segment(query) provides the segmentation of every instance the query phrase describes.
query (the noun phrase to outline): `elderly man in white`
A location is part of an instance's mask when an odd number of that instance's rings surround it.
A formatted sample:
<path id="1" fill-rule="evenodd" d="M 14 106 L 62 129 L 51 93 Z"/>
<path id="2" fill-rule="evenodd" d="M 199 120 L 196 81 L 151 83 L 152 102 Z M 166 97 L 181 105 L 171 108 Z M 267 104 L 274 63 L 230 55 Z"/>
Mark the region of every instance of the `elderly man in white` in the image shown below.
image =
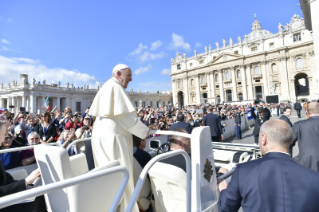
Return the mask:
<path id="1" fill-rule="evenodd" d="M 95 164 L 96 167 L 102 166 L 112 160 L 117 160 L 128 169 L 130 176 L 129 181 L 123 196 L 123 199 L 117 211 L 125 212 L 134 189 L 133 172 L 133 147 L 132 134 L 143 139 L 146 138 L 149 132 L 149 128 L 147 127 L 138 119 L 136 111 L 130 100 L 130 99 L 125 90 L 132 79 L 132 71 L 127 65 L 121 64 L 117 64 L 113 69 L 112 77 L 104 84 L 95 97 L 91 106 L 89 114 L 96 117 L 96 119 L 93 127 L 92 142 L 92 147 Z M 133 211 L 135 212 L 139 211 L 136 203 Z"/>

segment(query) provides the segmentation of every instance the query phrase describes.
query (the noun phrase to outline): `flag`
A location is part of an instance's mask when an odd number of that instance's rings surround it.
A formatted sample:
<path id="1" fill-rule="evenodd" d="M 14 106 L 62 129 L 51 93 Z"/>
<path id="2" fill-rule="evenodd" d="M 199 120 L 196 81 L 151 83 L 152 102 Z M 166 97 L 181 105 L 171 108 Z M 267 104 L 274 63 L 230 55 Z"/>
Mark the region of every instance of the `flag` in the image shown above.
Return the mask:
<path id="1" fill-rule="evenodd" d="M 44 106 L 48 111 L 49 109 L 50 111 L 51 107 L 49 104 L 49 96 L 48 96 L 45 101 Z"/>
<path id="2" fill-rule="evenodd" d="M 5 108 L 0 107 L 0 113 L 4 113 L 5 109 Z"/>

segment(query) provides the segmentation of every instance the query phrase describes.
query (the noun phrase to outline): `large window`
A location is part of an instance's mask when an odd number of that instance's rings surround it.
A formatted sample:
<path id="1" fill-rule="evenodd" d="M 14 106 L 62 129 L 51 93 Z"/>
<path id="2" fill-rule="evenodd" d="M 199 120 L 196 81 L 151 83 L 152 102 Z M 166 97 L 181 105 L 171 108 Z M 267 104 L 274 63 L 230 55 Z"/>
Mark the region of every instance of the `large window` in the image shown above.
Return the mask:
<path id="1" fill-rule="evenodd" d="M 178 81 L 178 87 L 179 89 L 182 88 L 182 81 Z"/>
<path id="2" fill-rule="evenodd" d="M 294 42 L 301 41 L 301 34 L 299 33 L 293 35 L 293 40 Z"/>
<path id="3" fill-rule="evenodd" d="M 298 58 L 296 61 L 296 65 L 297 69 L 303 68 L 303 63 L 302 58 Z"/>
<path id="4" fill-rule="evenodd" d="M 226 80 L 229 80 L 230 78 L 230 74 L 228 70 L 227 72 L 226 70 L 225 75 Z"/>
<path id="5" fill-rule="evenodd" d="M 215 82 L 219 82 L 219 77 L 217 73 L 215 76 Z"/>
<path id="6" fill-rule="evenodd" d="M 277 72 L 277 68 L 275 63 L 271 65 L 271 68 L 273 73 Z"/>
<path id="7" fill-rule="evenodd" d="M 251 48 L 251 52 L 257 51 L 259 49 L 255 46 Z"/>
<path id="8" fill-rule="evenodd" d="M 206 83 L 206 79 L 204 74 L 201 78 L 202 83 L 205 84 Z"/>
<path id="9" fill-rule="evenodd" d="M 181 65 L 179 64 L 177 64 L 177 70 L 180 70 L 181 69 Z"/>
<path id="10" fill-rule="evenodd" d="M 194 79 L 191 79 L 191 86 L 194 86 Z"/>
<path id="11" fill-rule="evenodd" d="M 237 77 L 238 79 L 241 78 L 241 73 L 239 69 L 237 72 Z"/>
<path id="12" fill-rule="evenodd" d="M 257 75 L 261 74 L 260 73 L 260 71 L 259 66 L 255 66 L 254 70 L 254 74 Z"/>

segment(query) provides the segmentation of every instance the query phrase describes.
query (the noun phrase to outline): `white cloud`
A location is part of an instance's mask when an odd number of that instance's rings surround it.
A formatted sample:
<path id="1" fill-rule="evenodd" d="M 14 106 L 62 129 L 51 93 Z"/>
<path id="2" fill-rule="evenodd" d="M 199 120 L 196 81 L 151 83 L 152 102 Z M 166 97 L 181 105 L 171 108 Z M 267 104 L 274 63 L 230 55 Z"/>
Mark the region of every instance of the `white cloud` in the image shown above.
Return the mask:
<path id="1" fill-rule="evenodd" d="M 169 48 L 172 49 L 176 50 L 180 48 L 184 49 L 185 51 L 189 51 L 191 49 L 190 44 L 185 42 L 183 36 L 175 34 L 176 33 L 172 33 L 172 43 L 170 43 Z"/>
<path id="2" fill-rule="evenodd" d="M 77 70 L 70 70 L 62 68 L 48 68 L 38 60 L 35 60 L 27 58 L 11 58 L 5 57 L 0 55 L 0 75 L 1 81 L 5 83 L 14 79 L 19 79 L 19 75 L 20 73 L 29 75 L 29 83 L 32 83 L 34 77 L 38 83 L 38 81 L 42 82 L 45 78 L 47 84 L 57 84 L 59 80 L 63 88 L 67 82 L 74 83 L 74 87 L 81 87 L 85 84 L 90 86 L 90 88 L 95 88 L 99 82 L 97 81 L 95 77 L 86 73 L 82 73 Z"/>
<path id="3" fill-rule="evenodd" d="M 151 46 L 150 50 L 155 50 L 159 48 L 162 44 L 163 43 L 159 40 L 156 41 L 151 44 Z"/>
<path id="4" fill-rule="evenodd" d="M 152 69 L 152 67 L 149 63 L 149 65 L 145 67 L 141 67 L 137 69 L 136 69 L 134 73 L 137 75 L 139 75 L 139 74 L 148 72 L 151 67 Z"/>
<path id="5" fill-rule="evenodd" d="M 196 41 L 195 47 L 201 47 L 203 45 L 201 43 L 197 42 Z"/>
<path id="6" fill-rule="evenodd" d="M 170 82 L 149 82 L 145 83 L 140 83 L 139 85 L 142 87 L 171 87 L 172 85 L 172 83 Z"/>
<path id="7" fill-rule="evenodd" d="M 140 43 L 136 49 L 132 52 L 130 54 L 131 56 L 138 55 L 142 53 L 144 49 L 147 49 L 148 47 L 143 45 L 143 43 Z"/>
<path id="8" fill-rule="evenodd" d="M 11 43 L 7 40 L 5 39 L 2 39 L 1 42 L 5 44 L 9 44 Z"/>
<path id="9" fill-rule="evenodd" d="M 144 52 L 143 54 L 139 56 L 139 60 L 142 62 L 150 60 L 158 59 L 163 58 L 166 54 L 163 52 L 153 54 L 153 53 L 148 52 Z"/>
<path id="10" fill-rule="evenodd" d="M 163 75 L 167 75 L 171 74 L 171 69 L 163 69 L 161 73 Z"/>

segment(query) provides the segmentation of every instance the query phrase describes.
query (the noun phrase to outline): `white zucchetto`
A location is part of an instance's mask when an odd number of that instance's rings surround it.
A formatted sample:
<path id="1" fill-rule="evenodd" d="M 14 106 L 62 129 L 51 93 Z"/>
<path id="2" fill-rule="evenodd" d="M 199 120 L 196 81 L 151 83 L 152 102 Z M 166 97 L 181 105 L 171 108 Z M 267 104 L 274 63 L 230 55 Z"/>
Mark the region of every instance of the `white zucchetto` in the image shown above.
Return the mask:
<path id="1" fill-rule="evenodd" d="M 114 67 L 112 72 L 113 74 L 117 72 L 116 71 L 124 69 L 129 68 L 127 65 L 123 64 L 119 64 Z"/>

